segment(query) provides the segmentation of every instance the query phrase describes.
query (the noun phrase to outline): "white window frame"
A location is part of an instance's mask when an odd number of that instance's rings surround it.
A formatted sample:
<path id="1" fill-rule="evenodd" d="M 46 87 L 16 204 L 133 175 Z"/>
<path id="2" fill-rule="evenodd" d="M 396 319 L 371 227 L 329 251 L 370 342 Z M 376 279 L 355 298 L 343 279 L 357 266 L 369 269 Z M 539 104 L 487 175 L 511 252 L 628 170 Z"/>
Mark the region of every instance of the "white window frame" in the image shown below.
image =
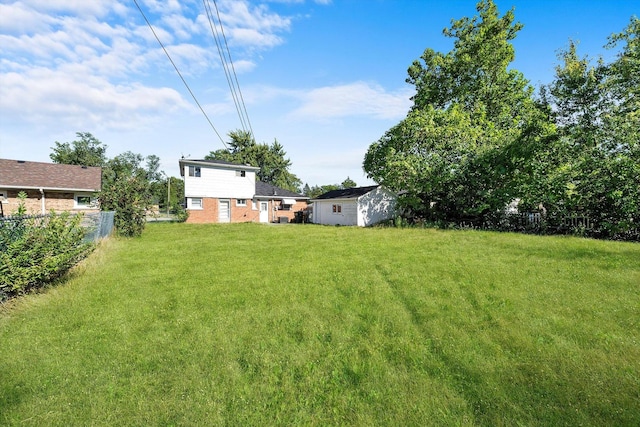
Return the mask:
<path id="1" fill-rule="evenodd" d="M 236 170 L 235 172 L 237 177 L 246 177 L 246 171 L 244 170 Z"/>
<path id="2" fill-rule="evenodd" d="M 8 192 L 4 190 L 0 190 L 0 201 L 7 201 L 8 199 Z"/>
<path id="3" fill-rule="evenodd" d="M 236 199 L 236 206 L 245 207 L 247 206 L 247 200 L 245 199 Z"/>
<path id="4" fill-rule="evenodd" d="M 342 213 L 342 204 L 333 204 L 332 207 L 332 214 L 341 215 Z"/>
<path id="5" fill-rule="evenodd" d="M 256 200 L 252 200 L 252 210 L 255 210 L 259 209 L 257 207 L 257 202 Z"/>
<path id="6" fill-rule="evenodd" d="M 201 168 L 200 166 L 190 165 L 188 167 L 188 175 L 191 177 L 201 177 Z"/>
<path id="7" fill-rule="evenodd" d="M 203 198 L 199 197 L 189 197 L 191 198 L 187 198 L 188 208 L 188 209 L 195 210 L 202 210 L 203 208 Z"/>
<path id="8" fill-rule="evenodd" d="M 92 194 L 88 193 L 74 193 L 74 209 L 95 209 L 97 206 L 97 200 Z M 86 203 L 80 203 L 79 200 L 81 198 L 88 198 L 90 202 Z"/>

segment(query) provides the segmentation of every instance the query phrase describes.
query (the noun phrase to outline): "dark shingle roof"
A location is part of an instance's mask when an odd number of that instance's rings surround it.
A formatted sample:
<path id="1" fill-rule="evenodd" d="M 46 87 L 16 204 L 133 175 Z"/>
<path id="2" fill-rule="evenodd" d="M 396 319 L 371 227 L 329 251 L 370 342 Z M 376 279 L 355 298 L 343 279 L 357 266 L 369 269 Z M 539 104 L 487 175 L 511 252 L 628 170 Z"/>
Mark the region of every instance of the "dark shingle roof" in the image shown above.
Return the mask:
<path id="1" fill-rule="evenodd" d="M 316 200 L 333 199 L 356 198 L 361 196 L 377 188 L 379 185 L 372 185 L 374 186 L 360 187 L 356 187 L 352 188 L 344 189 L 333 190 L 325 193 L 315 198 Z"/>
<path id="2" fill-rule="evenodd" d="M 35 188 L 52 189 L 98 191 L 101 189 L 101 168 L 72 165 L 0 159 L 0 187 L 11 188 Z"/>
<path id="3" fill-rule="evenodd" d="M 277 187 L 260 181 L 256 181 L 255 186 L 255 196 L 273 196 L 290 198 L 301 199 L 307 199 L 309 198 L 301 194 Z"/>

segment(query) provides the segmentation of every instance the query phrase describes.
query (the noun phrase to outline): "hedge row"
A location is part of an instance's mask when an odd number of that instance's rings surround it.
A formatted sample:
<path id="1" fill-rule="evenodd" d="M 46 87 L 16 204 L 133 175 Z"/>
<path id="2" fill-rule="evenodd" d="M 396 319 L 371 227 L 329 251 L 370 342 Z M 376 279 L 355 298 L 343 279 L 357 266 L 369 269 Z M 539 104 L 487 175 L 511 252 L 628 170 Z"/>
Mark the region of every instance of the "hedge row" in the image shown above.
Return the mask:
<path id="1" fill-rule="evenodd" d="M 0 301 L 5 300 L 28 291 L 41 287 L 65 274 L 68 270 L 89 254 L 94 247 L 93 243 L 82 242 L 86 231 L 80 224 L 83 215 L 58 214 L 52 213 L 43 217 L 34 217 L 14 218 L 0 222 Z"/>

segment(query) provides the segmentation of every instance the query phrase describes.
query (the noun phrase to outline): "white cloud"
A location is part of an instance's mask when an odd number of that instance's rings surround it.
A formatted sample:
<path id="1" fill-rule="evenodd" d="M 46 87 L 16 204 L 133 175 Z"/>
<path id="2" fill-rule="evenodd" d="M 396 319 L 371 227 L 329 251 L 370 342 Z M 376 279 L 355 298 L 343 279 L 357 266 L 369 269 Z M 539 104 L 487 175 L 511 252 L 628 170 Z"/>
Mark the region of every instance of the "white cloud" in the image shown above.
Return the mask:
<path id="1" fill-rule="evenodd" d="M 411 105 L 410 97 L 414 92 L 410 89 L 403 89 L 392 92 L 387 91 L 379 85 L 363 82 L 355 82 L 349 84 L 325 87 L 313 89 L 307 92 L 298 92 L 302 105 L 293 112 L 291 116 L 321 119 L 352 116 L 367 116 L 378 119 L 401 119 L 406 115 Z"/>
<path id="2" fill-rule="evenodd" d="M 134 128 L 152 119 L 189 106 L 175 90 L 167 88 L 155 88 L 145 87 L 138 84 L 125 84 L 119 85 L 97 76 L 87 76 L 79 81 L 78 74 L 69 74 L 36 67 L 23 74 L 9 73 L 2 76 L 4 84 L 0 88 L 0 112 L 7 117 L 19 118 L 33 124 L 40 125 L 67 123 L 74 128 L 81 124 L 86 128 L 107 127 L 118 129 Z"/>

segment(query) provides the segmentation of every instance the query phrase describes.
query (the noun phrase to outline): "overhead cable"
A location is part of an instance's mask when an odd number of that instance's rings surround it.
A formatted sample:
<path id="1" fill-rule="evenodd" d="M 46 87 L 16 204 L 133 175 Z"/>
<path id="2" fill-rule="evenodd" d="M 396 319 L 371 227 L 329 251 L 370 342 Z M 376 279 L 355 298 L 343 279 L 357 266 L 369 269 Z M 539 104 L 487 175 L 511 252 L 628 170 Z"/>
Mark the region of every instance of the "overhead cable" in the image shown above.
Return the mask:
<path id="1" fill-rule="evenodd" d="M 228 149 L 227 145 L 224 141 L 201 105 L 179 70 L 177 66 L 173 60 L 165 47 L 159 38 L 151 24 L 142 9 L 139 5 L 137 0 L 133 0 L 135 4 L 160 45 L 171 63 L 195 102 L 218 137 L 224 146 Z"/>
<path id="2" fill-rule="evenodd" d="M 217 25 L 213 22 L 215 21 L 211 7 L 210 0 L 203 0 L 212 31 L 225 73 L 243 130 L 247 131 L 253 136 L 253 131 L 242 93 L 240 87 L 224 30 L 216 0 L 213 0 L 217 18 L 217 22 L 220 27 L 220 33 L 222 36 L 222 42 L 217 30 Z M 225 49 L 221 48 L 223 43 Z"/>

